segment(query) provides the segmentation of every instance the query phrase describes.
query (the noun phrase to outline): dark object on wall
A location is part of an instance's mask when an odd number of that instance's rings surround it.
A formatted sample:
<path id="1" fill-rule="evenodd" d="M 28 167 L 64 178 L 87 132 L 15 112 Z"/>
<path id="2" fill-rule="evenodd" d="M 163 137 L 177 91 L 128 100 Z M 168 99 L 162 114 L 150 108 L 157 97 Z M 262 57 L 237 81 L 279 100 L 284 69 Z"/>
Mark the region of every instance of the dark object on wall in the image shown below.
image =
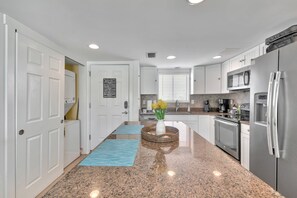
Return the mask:
<path id="1" fill-rule="evenodd" d="M 269 45 L 267 49 L 266 50 L 267 53 L 280 48 L 297 41 L 297 25 L 293 25 L 285 30 L 266 39 L 265 42 L 266 45 Z"/>
<path id="2" fill-rule="evenodd" d="M 116 78 L 104 78 L 103 81 L 103 98 L 116 98 Z"/>

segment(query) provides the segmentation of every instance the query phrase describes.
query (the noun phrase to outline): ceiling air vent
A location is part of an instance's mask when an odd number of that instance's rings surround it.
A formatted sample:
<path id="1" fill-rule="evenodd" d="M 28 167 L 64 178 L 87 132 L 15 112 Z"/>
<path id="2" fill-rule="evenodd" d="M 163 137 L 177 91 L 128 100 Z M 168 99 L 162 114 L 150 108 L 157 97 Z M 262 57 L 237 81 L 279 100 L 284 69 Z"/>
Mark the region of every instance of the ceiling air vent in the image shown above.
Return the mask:
<path id="1" fill-rule="evenodd" d="M 147 54 L 147 58 L 155 58 L 156 57 L 156 53 L 154 52 L 150 52 L 148 53 Z"/>

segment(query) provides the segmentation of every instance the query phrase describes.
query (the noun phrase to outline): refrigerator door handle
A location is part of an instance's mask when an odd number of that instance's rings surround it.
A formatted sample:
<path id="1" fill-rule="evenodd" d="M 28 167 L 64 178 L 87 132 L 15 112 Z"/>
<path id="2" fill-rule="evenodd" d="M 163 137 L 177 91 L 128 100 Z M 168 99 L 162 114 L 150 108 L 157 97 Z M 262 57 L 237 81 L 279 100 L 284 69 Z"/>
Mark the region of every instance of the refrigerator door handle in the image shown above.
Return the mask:
<path id="1" fill-rule="evenodd" d="M 276 158 L 280 158 L 280 154 L 278 138 L 278 106 L 279 90 L 280 86 L 281 72 L 278 71 L 276 74 L 275 82 L 274 86 L 273 101 L 273 119 L 272 117 L 273 123 L 273 140 L 275 156 Z"/>
<path id="2" fill-rule="evenodd" d="M 275 73 L 273 72 L 271 72 L 270 75 L 268 87 L 267 102 L 267 136 L 268 150 L 270 155 L 273 155 L 272 138 L 272 103 L 273 89 L 273 85 Z"/>

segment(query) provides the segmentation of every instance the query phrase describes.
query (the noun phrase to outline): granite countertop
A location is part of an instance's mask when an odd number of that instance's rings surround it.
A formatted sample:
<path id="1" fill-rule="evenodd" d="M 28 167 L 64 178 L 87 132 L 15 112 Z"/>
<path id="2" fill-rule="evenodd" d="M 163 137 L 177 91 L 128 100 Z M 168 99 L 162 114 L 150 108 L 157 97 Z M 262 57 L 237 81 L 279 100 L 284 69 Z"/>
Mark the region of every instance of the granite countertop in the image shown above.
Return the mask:
<path id="1" fill-rule="evenodd" d="M 163 144 L 153 143 L 142 140 L 140 135 L 117 135 L 111 134 L 107 139 L 140 139 L 139 147 L 134 166 L 130 167 L 87 167 L 77 166 L 62 178 L 44 197 L 90 197 L 91 192 L 96 190 L 100 193 L 98 197 L 127 197 L 131 198 L 138 197 L 166 198 L 211 197 L 224 198 L 228 197 L 241 198 L 247 197 L 264 198 L 281 197 L 281 195 L 251 173 L 242 167 L 237 161 L 215 146 L 209 143 L 199 135 L 180 122 L 166 122 L 166 125 L 171 125 L 179 128 L 180 132 L 179 142 Z M 138 124 L 150 125 L 154 122 L 148 121 L 144 122 L 126 122 L 127 125 Z"/>

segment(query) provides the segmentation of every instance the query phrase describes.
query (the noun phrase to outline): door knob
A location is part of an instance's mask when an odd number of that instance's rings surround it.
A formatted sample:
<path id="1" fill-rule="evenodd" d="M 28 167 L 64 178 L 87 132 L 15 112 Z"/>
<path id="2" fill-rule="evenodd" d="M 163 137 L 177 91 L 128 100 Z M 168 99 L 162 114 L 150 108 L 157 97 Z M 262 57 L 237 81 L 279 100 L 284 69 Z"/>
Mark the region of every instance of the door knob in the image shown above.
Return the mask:
<path id="1" fill-rule="evenodd" d="M 23 135 L 24 134 L 24 130 L 22 128 L 19 132 L 19 135 Z"/>
<path id="2" fill-rule="evenodd" d="M 128 112 L 126 111 L 124 112 L 121 113 L 123 114 L 128 114 Z"/>

